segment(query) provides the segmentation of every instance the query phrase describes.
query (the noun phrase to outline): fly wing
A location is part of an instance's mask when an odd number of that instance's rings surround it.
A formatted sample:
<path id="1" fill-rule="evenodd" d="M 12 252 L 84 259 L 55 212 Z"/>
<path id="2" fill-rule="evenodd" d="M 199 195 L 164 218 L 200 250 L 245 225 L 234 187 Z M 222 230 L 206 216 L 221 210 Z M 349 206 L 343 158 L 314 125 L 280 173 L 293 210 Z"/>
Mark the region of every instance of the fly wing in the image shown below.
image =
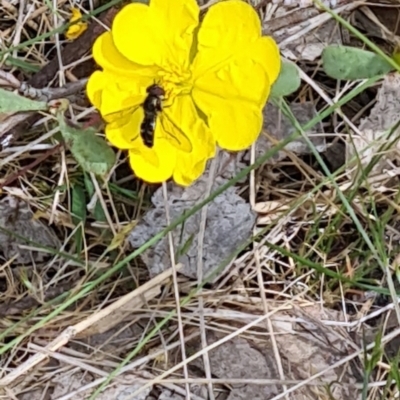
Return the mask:
<path id="1" fill-rule="evenodd" d="M 101 104 L 101 114 L 106 123 L 113 123 L 118 120 L 124 126 L 129 120 L 129 116 L 133 114 L 142 104 L 144 99 L 144 95 L 134 94 L 124 94 L 121 99 L 122 94 L 115 93 L 114 97 L 110 95 L 102 97 Z"/>
<path id="2" fill-rule="evenodd" d="M 136 140 L 140 133 L 140 128 L 136 132 L 132 132 L 136 129 L 127 126 L 130 124 L 136 125 L 132 121 L 134 113 L 138 111 L 140 105 L 136 106 L 127 108 L 120 111 L 110 113 L 103 116 L 103 118 L 107 125 L 110 129 L 118 129 L 123 128 L 127 131 L 131 129 L 132 131 L 130 134 L 132 142 L 135 138 Z"/>
<path id="3" fill-rule="evenodd" d="M 189 153 L 192 151 L 192 144 L 189 139 L 178 125 L 170 118 L 166 112 L 162 112 L 161 119 L 160 117 L 162 127 L 167 134 L 167 137 L 169 141 L 173 146 L 182 151 Z"/>
<path id="4" fill-rule="evenodd" d="M 114 124 L 115 123 L 121 126 L 126 125 L 129 121 L 130 117 L 134 114 L 133 113 L 141 106 L 139 105 L 131 107 L 130 107 L 123 109 L 119 111 L 108 113 L 102 116 L 105 122 L 110 124 Z"/>
<path id="5" fill-rule="evenodd" d="M 123 110 L 107 114 L 103 116 L 103 118 L 107 124 L 107 127 L 112 130 L 117 129 L 121 129 L 121 132 L 124 132 L 123 135 L 128 141 L 134 141 L 139 137 L 140 133 L 140 123 L 137 122 L 138 118 L 142 119 L 140 112 L 140 105 L 132 107 L 129 107 Z"/>

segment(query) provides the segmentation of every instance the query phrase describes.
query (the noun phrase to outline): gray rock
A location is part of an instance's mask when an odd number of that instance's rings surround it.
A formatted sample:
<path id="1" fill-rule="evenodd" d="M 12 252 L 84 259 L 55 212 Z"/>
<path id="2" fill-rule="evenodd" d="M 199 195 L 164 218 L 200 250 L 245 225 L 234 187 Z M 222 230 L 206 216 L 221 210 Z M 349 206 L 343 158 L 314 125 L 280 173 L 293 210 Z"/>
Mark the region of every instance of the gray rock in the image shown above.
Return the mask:
<path id="1" fill-rule="evenodd" d="M 236 250 L 241 243 L 251 236 L 251 232 L 255 222 L 256 217 L 248 203 L 236 194 L 236 188 L 229 188 L 208 205 L 207 220 L 203 245 L 203 277 L 207 276 L 213 271 L 229 256 Z M 176 255 L 176 261 L 181 263 L 185 266 L 181 272 L 188 277 L 197 279 L 198 240 L 201 218 L 201 211 L 189 218 L 181 225 L 173 231 L 173 238 Z M 130 234 L 130 242 L 133 247 L 138 248 L 148 240 L 167 226 L 162 188 L 158 188 L 152 199 L 155 208 L 148 211 L 144 217 Z M 191 186 L 187 188 L 178 187 L 172 183 L 168 184 L 168 204 L 171 220 L 174 220 L 189 210 L 202 200 L 207 187 L 207 174 L 206 174 Z M 142 255 L 142 259 L 148 267 L 152 277 L 171 267 L 168 237 L 164 237 L 154 246 L 145 251 Z M 217 179 L 213 188 L 213 192 L 225 179 Z M 218 273 L 212 280 L 223 274 L 224 270 Z"/>

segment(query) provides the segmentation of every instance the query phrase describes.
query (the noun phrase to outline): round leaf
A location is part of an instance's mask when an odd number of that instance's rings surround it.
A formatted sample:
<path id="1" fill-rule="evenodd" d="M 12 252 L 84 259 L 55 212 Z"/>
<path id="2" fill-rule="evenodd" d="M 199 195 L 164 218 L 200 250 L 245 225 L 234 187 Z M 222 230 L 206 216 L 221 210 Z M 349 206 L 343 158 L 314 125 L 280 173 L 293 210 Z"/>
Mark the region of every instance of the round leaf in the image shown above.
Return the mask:
<path id="1" fill-rule="evenodd" d="M 280 73 L 276 81 L 272 87 L 270 96 L 274 98 L 281 97 L 289 95 L 294 92 L 299 88 L 301 83 L 298 70 L 295 64 L 288 61 L 282 60 L 282 63 Z"/>
<path id="2" fill-rule="evenodd" d="M 48 108 L 47 103 L 42 101 L 35 101 L 19 95 L 13 92 L 5 90 L 0 88 L 0 113 L 9 113 L 30 111 L 34 111 L 47 110 Z"/>
<path id="3" fill-rule="evenodd" d="M 324 48 L 322 55 L 323 68 L 326 74 L 335 79 L 348 80 L 368 79 L 380 75 L 388 74 L 393 68 L 387 61 L 380 56 L 372 52 L 352 47 L 336 45 L 332 45 Z"/>

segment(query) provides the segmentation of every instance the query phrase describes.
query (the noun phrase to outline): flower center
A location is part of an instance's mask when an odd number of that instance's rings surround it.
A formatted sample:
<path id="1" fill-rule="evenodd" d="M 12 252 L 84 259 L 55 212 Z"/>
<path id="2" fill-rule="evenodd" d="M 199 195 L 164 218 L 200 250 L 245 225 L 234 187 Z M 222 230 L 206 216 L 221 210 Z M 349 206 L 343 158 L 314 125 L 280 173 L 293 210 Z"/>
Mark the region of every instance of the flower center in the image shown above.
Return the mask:
<path id="1" fill-rule="evenodd" d="M 173 103 L 176 96 L 184 94 L 189 94 L 192 89 L 192 81 L 191 79 L 192 75 L 190 71 L 186 70 L 182 70 L 171 66 L 168 70 L 159 71 L 158 75 L 159 79 L 158 84 L 164 89 L 165 93 L 164 106 L 168 107 Z"/>

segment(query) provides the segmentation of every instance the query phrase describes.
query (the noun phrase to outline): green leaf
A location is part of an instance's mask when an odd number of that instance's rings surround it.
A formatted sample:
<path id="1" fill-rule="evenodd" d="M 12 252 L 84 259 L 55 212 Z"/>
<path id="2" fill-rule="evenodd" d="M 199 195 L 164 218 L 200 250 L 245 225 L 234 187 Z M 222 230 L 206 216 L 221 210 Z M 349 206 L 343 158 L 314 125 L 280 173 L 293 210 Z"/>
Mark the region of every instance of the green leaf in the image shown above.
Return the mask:
<path id="1" fill-rule="evenodd" d="M 276 81 L 273 85 L 271 91 L 271 97 L 277 98 L 289 95 L 297 90 L 300 86 L 301 82 L 297 66 L 291 62 L 284 60 L 282 60 L 281 68 L 280 73 Z"/>
<path id="2" fill-rule="evenodd" d="M 5 65 L 10 66 L 17 67 L 27 72 L 38 72 L 41 68 L 38 66 L 27 62 L 18 58 L 14 58 L 9 56 L 5 61 Z"/>
<path id="3" fill-rule="evenodd" d="M 399 358 L 399 353 L 397 353 L 394 359 L 390 361 L 390 365 L 391 367 L 389 372 L 389 376 L 395 381 L 397 388 L 400 388 L 400 374 L 398 366 Z"/>
<path id="4" fill-rule="evenodd" d="M 98 201 L 97 200 L 93 210 L 93 215 L 96 221 L 102 222 L 106 222 L 107 220 L 105 213 L 100 202 Z M 90 198 L 94 195 L 95 191 L 95 189 L 92 181 L 90 177 L 87 173 L 84 173 L 84 182 L 85 186 Z"/>
<path id="5" fill-rule="evenodd" d="M 0 112 L 3 113 L 33 111 L 48 110 L 47 102 L 39 101 L 32 100 L 14 93 L 0 88 Z"/>
<path id="6" fill-rule="evenodd" d="M 61 114 L 58 117 L 61 132 L 65 140 L 69 143 L 71 152 L 84 171 L 103 177 L 110 171 L 115 162 L 115 154 L 106 142 L 106 141 L 95 134 L 95 130 L 91 129 L 84 130 L 68 126 L 64 118 Z"/>
<path id="7" fill-rule="evenodd" d="M 139 198 L 138 192 L 128 189 L 123 188 L 111 182 L 108 183 L 110 189 L 112 193 L 115 193 L 123 196 L 129 199 L 131 199 L 137 201 Z M 147 200 L 145 199 L 144 199 L 145 201 Z"/>
<path id="8" fill-rule="evenodd" d="M 85 221 L 87 213 L 86 210 L 86 199 L 84 187 L 78 184 L 75 184 L 72 189 L 72 219 L 75 224 L 82 222 L 80 221 Z"/>
<path id="9" fill-rule="evenodd" d="M 193 242 L 195 236 L 193 235 L 195 234 L 191 234 L 184 244 L 180 247 L 177 250 L 176 258 L 178 258 L 186 254 L 189 250 Z"/>
<path id="10" fill-rule="evenodd" d="M 322 63 L 325 73 L 332 78 L 344 80 L 352 80 L 367 79 L 386 74 L 390 72 L 393 68 L 388 62 L 379 55 L 372 52 L 352 47 L 336 45 L 330 45 L 325 48 L 322 53 Z"/>
<path id="11" fill-rule="evenodd" d="M 76 230 L 75 235 L 76 248 L 77 254 L 81 253 L 83 246 L 84 223 L 86 219 L 87 212 L 86 211 L 86 199 L 85 192 L 83 186 L 77 184 L 72 187 L 72 220 L 75 225 L 81 224 L 81 226 Z"/>
<path id="12" fill-rule="evenodd" d="M 368 364 L 366 369 L 370 374 L 374 370 L 378 363 L 381 359 L 383 351 L 381 346 L 383 331 L 382 333 L 382 329 L 380 329 L 377 334 L 375 340 L 374 346 L 370 355 L 370 357 L 366 364 Z"/>

